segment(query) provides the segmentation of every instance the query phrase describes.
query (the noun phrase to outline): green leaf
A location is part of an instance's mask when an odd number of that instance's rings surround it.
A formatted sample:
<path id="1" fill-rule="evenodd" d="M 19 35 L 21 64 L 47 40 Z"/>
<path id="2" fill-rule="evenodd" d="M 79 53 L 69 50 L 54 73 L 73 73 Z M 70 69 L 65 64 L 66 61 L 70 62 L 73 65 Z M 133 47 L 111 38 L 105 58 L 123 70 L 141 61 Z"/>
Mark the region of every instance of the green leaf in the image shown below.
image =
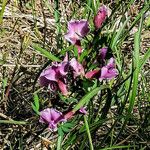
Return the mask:
<path id="1" fill-rule="evenodd" d="M 85 95 L 73 109 L 72 111 L 75 112 L 81 108 L 83 106 L 89 102 L 91 98 L 93 98 L 98 92 L 98 91 L 109 87 L 105 86 L 102 85 L 101 87 L 98 87 L 94 89 L 90 92 Z"/>
<path id="2" fill-rule="evenodd" d="M 33 103 L 31 103 L 32 109 L 39 115 L 40 114 L 36 107 Z"/>
<path id="3" fill-rule="evenodd" d="M 34 95 L 34 103 L 37 110 L 39 110 L 39 98 L 37 94 L 35 92 Z"/>
<path id="4" fill-rule="evenodd" d="M 0 25 L 2 23 L 3 19 L 3 17 L 6 5 L 8 0 L 3 0 L 2 3 L 1 7 L 2 5 L 2 7 L 0 11 Z"/>
<path id="5" fill-rule="evenodd" d="M 149 16 L 146 22 L 147 27 L 150 27 L 150 16 Z"/>
<path id="6" fill-rule="evenodd" d="M 127 148 L 125 149 L 130 148 L 132 147 L 129 145 L 127 145 L 123 146 L 125 145 L 119 146 L 115 146 L 114 144 L 114 146 L 106 148 L 100 149 L 103 150 L 109 150 L 116 149 L 120 149 Z"/>
<path id="7" fill-rule="evenodd" d="M 62 128 L 63 132 L 68 133 L 71 129 L 64 126 Z"/>
<path id="8" fill-rule="evenodd" d="M 122 35 L 127 24 L 130 18 L 129 16 L 127 19 L 117 33 L 112 42 L 111 47 L 113 50 L 116 45 L 117 45 L 121 35 Z"/>
<path id="9" fill-rule="evenodd" d="M 7 85 L 7 78 L 3 78 L 5 79 L 2 79 L 3 84 L 3 88 L 4 90 Z"/>
<path id="10" fill-rule="evenodd" d="M 150 57 L 150 47 L 144 55 L 144 56 L 140 61 L 140 67 L 139 65 L 140 69 L 141 69 L 145 64 Z"/>
<path id="11" fill-rule="evenodd" d="M 0 120 L 0 124 L 13 124 L 24 125 L 28 123 L 24 121 L 20 121 L 8 120 Z"/>
<path id="12" fill-rule="evenodd" d="M 42 48 L 38 45 L 37 44 L 33 44 L 33 48 L 37 51 L 41 53 L 41 54 L 49 59 L 49 60 L 61 62 L 59 61 L 61 60 L 48 51 Z"/>
<path id="13" fill-rule="evenodd" d="M 64 133 L 61 126 L 58 128 L 58 133 L 61 137 L 62 135 L 63 137 Z"/>

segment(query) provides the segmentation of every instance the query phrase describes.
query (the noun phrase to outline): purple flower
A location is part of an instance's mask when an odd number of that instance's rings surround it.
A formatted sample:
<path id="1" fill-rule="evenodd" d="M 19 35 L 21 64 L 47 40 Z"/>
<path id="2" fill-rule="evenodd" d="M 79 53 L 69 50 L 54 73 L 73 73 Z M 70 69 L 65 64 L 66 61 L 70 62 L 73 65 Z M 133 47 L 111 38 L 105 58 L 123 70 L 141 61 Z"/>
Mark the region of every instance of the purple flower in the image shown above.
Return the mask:
<path id="1" fill-rule="evenodd" d="M 105 59 L 108 48 L 106 46 L 105 48 L 101 48 L 100 51 L 100 57 L 104 62 L 104 58 Z"/>
<path id="2" fill-rule="evenodd" d="M 86 36 L 89 31 L 89 26 L 87 21 L 85 20 L 79 20 L 81 21 L 77 20 L 73 20 L 69 22 L 68 25 L 68 32 L 65 36 L 66 39 L 73 44 L 76 44 L 77 41 L 80 40 L 85 36 Z"/>
<path id="3" fill-rule="evenodd" d="M 69 65 L 72 69 L 71 68 L 72 73 L 73 71 L 74 79 L 78 76 L 83 75 L 84 77 L 84 69 L 82 65 L 74 58 L 71 59 L 71 61 L 68 61 L 68 55 L 66 55 L 63 62 L 59 63 L 56 62 L 52 64 L 53 65 L 49 67 L 44 70 L 43 71 L 40 76 L 39 79 L 40 85 L 42 86 L 46 86 L 52 91 L 56 91 L 58 88 L 62 93 L 62 94 L 67 96 L 69 93 L 67 89 L 67 83 L 66 85 L 67 79 L 66 81 L 68 70 L 69 72 Z"/>
<path id="4" fill-rule="evenodd" d="M 94 18 L 94 25 L 96 29 L 99 29 L 102 25 L 103 23 L 106 19 L 108 15 L 107 9 L 108 8 L 104 5 L 100 7 L 97 14 Z"/>
<path id="5" fill-rule="evenodd" d="M 67 74 L 68 68 L 68 62 L 64 61 L 63 62 L 58 64 L 59 63 L 53 63 L 53 65 L 49 67 L 42 72 L 40 76 L 39 81 L 41 85 L 41 86 L 45 86 L 50 87 L 48 88 L 52 91 L 56 91 L 58 87 L 59 88 L 63 94 L 64 95 L 68 95 L 67 87 L 66 85 L 66 81 L 65 79 Z"/>
<path id="6" fill-rule="evenodd" d="M 89 30 L 89 26 L 87 21 L 85 20 L 73 20 L 69 22 L 68 23 L 68 32 L 65 36 L 66 40 L 67 40 L 73 44 L 77 46 L 76 47 L 78 48 L 78 51 L 79 55 L 82 51 L 80 40 L 88 34 Z"/>
<path id="7" fill-rule="evenodd" d="M 104 79 L 110 79 L 114 78 L 118 75 L 118 71 L 119 70 L 115 69 L 115 62 L 114 58 L 110 58 L 110 59 L 107 65 L 101 68 L 101 75 L 99 79 L 100 81 Z"/>
<path id="8" fill-rule="evenodd" d="M 78 76 L 83 75 L 84 77 L 85 72 L 84 74 L 84 69 L 82 65 L 74 58 L 72 58 L 70 62 L 70 66 L 73 68 L 74 78 L 76 78 Z"/>
<path id="9" fill-rule="evenodd" d="M 56 131 L 57 129 L 57 124 L 61 122 L 65 122 L 66 120 L 62 114 L 62 113 L 52 108 L 46 108 L 48 109 L 44 109 L 44 110 L 40 112 L 40 117 L 39 122 L 48 124 L 49 129 L 53 131 Z"/>
<path id="10" fill-rule="evenodd" d="M 79 110 L 79 112 L 85 115 L 87 114 L 87 112 L 85 108 L 86 107 L 81 107 Z"/>

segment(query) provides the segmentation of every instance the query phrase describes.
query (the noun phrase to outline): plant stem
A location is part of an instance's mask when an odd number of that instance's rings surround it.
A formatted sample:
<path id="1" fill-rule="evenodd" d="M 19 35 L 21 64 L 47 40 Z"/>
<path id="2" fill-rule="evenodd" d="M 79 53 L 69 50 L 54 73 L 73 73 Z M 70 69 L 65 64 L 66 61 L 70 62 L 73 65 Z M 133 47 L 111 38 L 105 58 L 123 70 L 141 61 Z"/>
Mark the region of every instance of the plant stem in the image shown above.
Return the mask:
<path id="1" fill-rule="evenodd" d="M 88 123 L 87 120 L 86 114 L 85 116 L 84 114 L 84 119 L 87 133 L 88 135 L 90 147 L 90 150 L 94 150 L 94 149 L 91 136 Z"/>
<path id="2" fill-rule="evenodd" d="M 3 0 L 2 3 L 2 7 L 0 11 L 0 24 L 2 24 L 3 20 L 3 16 L 6 4 L 7 4 L 7 0 Z"/>
<path id="3" fill-rule="evenodd" d="M 63 136 L 59 135 L 57 143 L 57 150 L 61 150 L 61 145 L 62 137 Z"/>

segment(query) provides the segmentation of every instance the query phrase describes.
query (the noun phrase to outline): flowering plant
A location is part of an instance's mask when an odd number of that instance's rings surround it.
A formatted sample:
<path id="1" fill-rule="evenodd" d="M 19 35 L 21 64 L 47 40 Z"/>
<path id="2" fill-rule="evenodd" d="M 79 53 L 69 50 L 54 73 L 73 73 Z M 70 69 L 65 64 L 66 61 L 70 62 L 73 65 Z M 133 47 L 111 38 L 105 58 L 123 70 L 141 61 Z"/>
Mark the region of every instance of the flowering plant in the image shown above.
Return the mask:
<path id="1" fill-rule="evenodd" d="M 107 82 L 114 78 L 116 78 L 118 74 L 118 70 L 116 69 L 115 60 L 112 56 L 110 59 L 106 58 L 108 51 L 108 47 L 103 47 L 99 49 L 97 54 L 96 59 L 88 61 L 87 62 L 88 54 L 93 54 L 87 50 L 83 48 L 82 43 L 83 38 L 84 38 L 90 34 L 90 29 L 89 22 L 84 19 L 80 20 L 72 20 L 68 22 L 68 31 L 64 36 L 66 40 L 76 47 L 78 51 L 78 55 L 76 59 L 74 55 L 72 58 L 69 58 L 70 52 L 66 52 L 66 56 L 62 62 L 52 62 L 52 64 L 41 72 L 39 79 L 39 82 L 42 87 L 46 87 L 49 91 L 55 95 L 59 94 L 65 99 L 69 98 L 73 98 L 78 99 L 78 94 L 86 93 L 88 88 L 92 88 L 92 84 L 97 80 L 98 80 L 97 86 L 99 86 L 103 80 L 107 80 Z M 53 131 L 57 131 L 57 123 L 65 122 L 70 119 L 77 114 L 76 112 L 87 115 L 88 113 L 84 106 L 88 101 L 83 99 L 83 100 L 78 101 L 72 103 L 73 105 L 72 110 L 67 110 L 69 112 L 63 113 L 53 108 L 49 108 L 45 109 L 40 112 L 40 122 L 47 123 L 49 128 Z M 94 18 L 93 23 L 94 23 L 95 31 L 100 28 L 105 21 L 108 16 L 108 11 L 107 7 L 103 5 L 99 9 L 97 14 Z M 98 50 L 94 48 L 94 38 L 93 43 L 89 42 L 89 48 L 96 52 Z M 89 64 L 95 64 L 97 67 L 90 69 Z M 88 87 L 83 86 L 85 83 Z M 87 54 L 83 56 L 84 52 Z M 97 94 L 95 92 L 93 96 Z M 101 46 L 103 45 L 98 45 Z"/>

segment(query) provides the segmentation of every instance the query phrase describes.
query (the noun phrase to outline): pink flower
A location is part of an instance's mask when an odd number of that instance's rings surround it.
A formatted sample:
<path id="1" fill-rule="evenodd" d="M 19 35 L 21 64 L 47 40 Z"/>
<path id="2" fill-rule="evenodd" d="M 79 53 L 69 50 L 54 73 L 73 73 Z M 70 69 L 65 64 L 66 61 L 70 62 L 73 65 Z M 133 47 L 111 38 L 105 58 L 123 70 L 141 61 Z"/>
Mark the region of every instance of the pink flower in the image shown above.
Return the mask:
<path id="1" fill-rule="evenodd" d="M 40 117 L 39 122 L 48 124 L 49 129 L 53 131 L 56 131 L 57 129 L 57 124 L 61 122 L 65 122 L 66 120 L 62 114 L 62 113 L 52 108 L 46 108 L 48 109 L 44 109 L 44 110 L 40 112 Z"/>
<path id="2" fill-rule="evenodd" d="M 101 71 L 101 75 L 99 79 L 100 81 L 104 79 L 110 79 L 114 78 L 118 75 L 118 71 L 119 70 L 115 69 L 115 63 L 114 58 L 110 58 L 110 59 L 107 65 L 103 67 L 102 67 Z"/>
<path id="3" fill-rule="evenodd" d="M 49 67 L 42 72 L 40 76 L 39 81 L 42 87 L 43 86 L 48 86 L 51 91 L 56 91 L 58 87 L 59 88 L 63 94 L 64 95 L 68 95 L 67 87 L 66 83 L 66 79 L 65 79 L 67 74 L 68 68 L 68 62 L 62 61 L 64 62 L 57 64 L 59 63 L 56 63 Z"/>
<path id="4" fill-rule="evenodd" d="M 73 44 L 77 46 L 76 47 L 78 48 L 78 53 L 81 53 L 82 52 L 80 40 L 88 34 L 89 30 L 89 26 L 87 21 L 85 20 L 73 20 L 69 22 L 68 25 L 68 32 L 65 36 L 66 40 L 67 40 Z"/>
<path id="5" fill-rule="evenodd" d="M 85 72 L 84 74 L 84 69 L 82 65 L 74 58 L 72 58 L 70 62 L 70 66 L 73 68 L 74 78 L 76 78 L 78 76 L 83 75 L 84 77 Z"/>
<path id="6" fill-rule="evenodd" d="M 102 25 L 103 23 L 106 19 L 108 15 L 108 10 L 106 6 L 104 5 L 100 7 L 97 14 L 94 18 L 94 25 L 96 29 L 99 29 Z"/>
<path id="7" fill-rule="evenodd" d="M 100 71 L 100 69 L 95 70 L 91 71 L 90 71 L 85 74 L 85 77 L 89 79 L 94 78 L 95 78 L 99 77 Z"/>
<path id="8" fill-rule="evenodd" d="M 64 118 L 67 120 L 72 119 L 70 118 L 74 118 L 73 117 L 75 113 L 76 112 L 70 111 L 68 113 L 64 115 Z"/>

